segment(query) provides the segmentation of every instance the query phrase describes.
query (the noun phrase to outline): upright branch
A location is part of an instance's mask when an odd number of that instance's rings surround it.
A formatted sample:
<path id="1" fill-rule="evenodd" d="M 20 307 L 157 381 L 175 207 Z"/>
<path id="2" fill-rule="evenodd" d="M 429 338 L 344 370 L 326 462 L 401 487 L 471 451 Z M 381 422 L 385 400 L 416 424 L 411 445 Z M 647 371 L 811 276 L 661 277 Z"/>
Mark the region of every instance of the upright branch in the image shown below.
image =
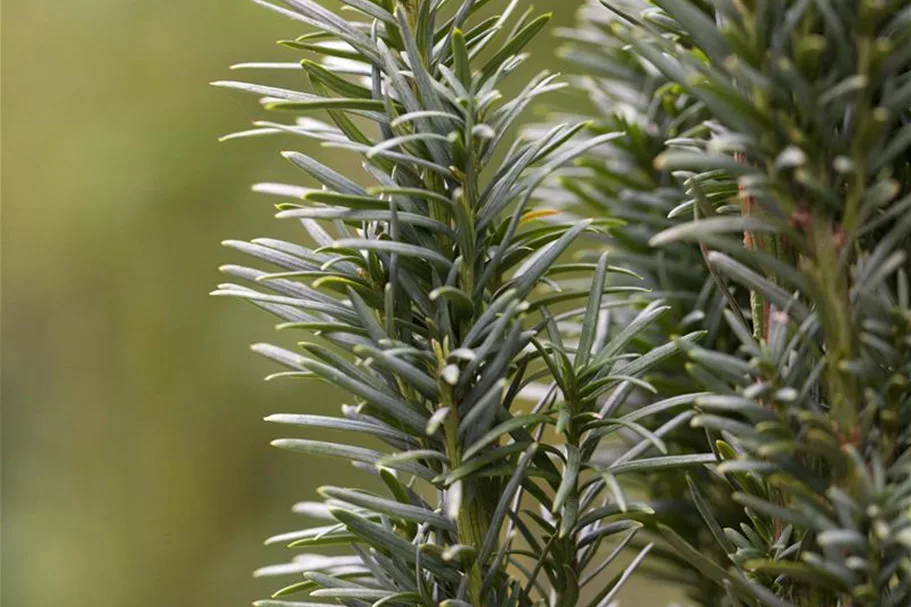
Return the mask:
<path id="1" fill-rule="evenodd" d="M 516 410 L 531 381 L 546 380 L 551 349 L 537 339 L 546 325 L 557 342 L 551 306 L 560 305 L 563 319 L 585 315 L 587 324 L 595 323 L 606 274 L 619 268 L 558 262 L 582 232 L 605 231 L 614 221 L 577 221 L 531 206 L 537 188 L 553 171 L 617 135 L 611 133 L 575 140 L 584 124 L 559 124 L 536 139 L 514 138 L 511 127 L 533 99 L 560 86 L 552 75 L 539 73 L 510 98 L 499 93 L 500 83 L 524 61 L 523 49 L 550 19 L 509 2 L 502 14 L 483 18 L 475 14 L 486 2 L 467 0 L 447 12 L 442 1 L 342 0 L 351 21 L 309 0 L 284 0 L 283 7 L 256 1 L 311 30 L 283 45 L 308 54 L 300 63 L 244 64 L 234 67 L 304 72 L 309 91 L 232 81 L 215 84 L 259 95 L 266 109 L 298 116 L 291 124 L 263 120 L 230 138 L 278 134 L 296 135 L 362 156 L 364 175 L 341 174 L 311 155 L 291 150 L 282 154 L 318 186 L 264 183 L 253 189 L 280 198 L 278 218 L 300 222 L 314 246 L 265 238 L 224 244 L 278 268 L 269 272 L 231 264 L 221 270 L 252 285 L 222 284 L 214 294 L 241 298 L 282 318 L 279 329 L 303 331 L 313 337 L 298 344 L 303 353 L 264 343 L 253 349 L 289 369 L 270 377 L 321 379 L 344 389 L 352 400 L 339 418 L 299 413 L 269 416 L 269 421 L 298 427 L 350 431 L 359 444 L 292 438 L 274 441 L 280 448 L 313 456 L 339 456 L 380 477 L 388 495 L 332 486 L 320 488 L 324 503 L 299 505 L 301 512 L 326 523 L 270 538 L 299 548 L 350 543 L 352 556 L 300 555 L 288 565 L 266 568 L 261 574 L 304 573 L 304 579 L 277 592 L 276 597 L 304 593 L 317 600 L 336 600 L 351 604 L 476 606 L 529 605 L 540 599 L 569 607 L 583 565 L 573 554 L 555 562 L 544 552 L 539 561 L 525 568 L 513 543 L 518 534 L 537 544 L 521 505 L 523 492 L 562 515 L 564 528 L 591 529 L 599 517 L 576 523 L 578 509 L 579 423 L 558 423 L 554 399 L 546 399 L 530 414 Z M 538 428 L 554 423 L 569 430 L 570 446 L 563 450 L 540 444 Z M 602 378 L 588 400 L 621 380 L 608 377 L 614 358 L 605 357 L 586 367 L 592 378 Z M 575 537 L 567 548 L 591 560 L 599 541 Z M 384 444 L 378 451 L 359 445 L 365 435 Z M 590 298 L 588 309 L 566 311 L 567 304 Z M 591 415 L 592 404 L 577 408 L 571 401 L 572 415 Z M 536 579 L 542 571 L 556 590 Z M 598 287 L 595 295 L 588 286 L 594 273 Z M 575 504 L 571 517 L 561 503 Z"/>
<path id="2" fill-rule="evenodd" d="M 727 292 L 728 324 L 741 343 L 737 351 L 690 346 L 690 372 L 710 394 L 697 398 L 694 424 L 704 429 L 722 463 L 713 470 L 728 482 L 731 500 L 741 505 L 748 520 L 731 528 L 718 521 L 720 509 L 693 484 L 690 497 L 722 554 L 708 559 L 671 529 L 663 535 L 699 572 L 724 588 L 726 604 L 874 606 L 906 604 L 911 598 L 911 544 L 908 540 L 911 437 L 909 274 L 911 270 L 911 125 L 911 10 L 901 2 L 823 2 L 703 3 L 686 0 L 656 0 L 657 9 L 638 11 L 607 2 L 627 25 L 611 32 L 681 96 L 694 100 L 707 116 L 703 129 L 668 139 L 655 167 L 673 175 L 692 192 L 693 221 L 667 228 L 650 239 L 655 247 L 694 242 L 707 251 L 706 261 Z M 746 295 L 752 309 L 740 309 Z"/>

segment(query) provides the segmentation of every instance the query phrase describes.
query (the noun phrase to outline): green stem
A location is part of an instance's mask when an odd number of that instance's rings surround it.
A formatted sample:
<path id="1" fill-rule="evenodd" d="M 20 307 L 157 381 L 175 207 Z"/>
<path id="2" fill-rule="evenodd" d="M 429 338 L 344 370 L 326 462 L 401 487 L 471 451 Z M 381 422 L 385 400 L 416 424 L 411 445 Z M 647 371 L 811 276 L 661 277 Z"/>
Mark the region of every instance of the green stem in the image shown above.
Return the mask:
<path id="1" fill-rule="evenodd" d="M 565 576 L 563 587 L 556 589 L 556 607 L 575 607 L 579 601 L 579 567 L 576 543 L 573 533 L 569 532 L 564 537 L 559 538 L 564 522 L 563 518 L 564 512 L 554 512 L 553 515 L 558 522 L 555 526 L 560 544 L 560 552 L 563 559 L 564 569 L 569 569 L 573 574 L 572 578 Z M 581 444 L 581 436 L 575 421 L 576 417 L 584 408 L 576 401 L 566 404 L 570 412 L 570 419 L 565 432 L 565 444 L 578 450 Z M 573 495 L 567 497 L 567 503 L 573 500 L 578 505 L 578 477 L 572 489 Z"/>
<path id="2" fill-rule="evenodd" d="M 490 523 L 481 506 L 481 500 L 473 483 L 469 480 L 463 480 L 462 500 L 456 522 L 459 543 L 474 548 L 475 555 L 467 571 L 468 581 L 468 596 L 470 604 L 481 606 L 483 577 L 477 555 L 483 543 L 486 531 Z M 461 464 L 462 449 L 458 439 L 459 422 L 456 405 L 452 401 L 450 390 L 448 388 L 443 391 L 446 406 L 450 407 L 451 412 L 444 425 L 447 456 L 450 462 L 450 469 L 457 469 Z"/>
<path id="3" fill-rule="evenodd" d="M 829 398 L 833 417 L 843 438 L 853 442 L 852 434 L 856 425 L 858 390 L 856 377 L 842 369 L 842 364 L 853 359 L 855 354 L 855 340 L 851 319 L 847 272 L 837 272 L 840 251 L 835 230 L 835 222 L 828 218 L 814 218 L 810 227 L 810 237 L 815 255 L 811 271 L 818 293 L 818 311 L 825 335 L 827 364 L 826 377 Z"/>

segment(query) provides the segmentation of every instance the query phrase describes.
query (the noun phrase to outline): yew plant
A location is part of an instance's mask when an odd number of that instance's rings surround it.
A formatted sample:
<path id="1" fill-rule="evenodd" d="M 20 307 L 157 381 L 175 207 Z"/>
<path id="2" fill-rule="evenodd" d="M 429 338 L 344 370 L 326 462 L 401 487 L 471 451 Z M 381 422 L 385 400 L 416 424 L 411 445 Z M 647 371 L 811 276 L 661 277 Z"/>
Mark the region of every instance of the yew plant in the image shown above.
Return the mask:
<path id="1" fill-rule="evenodd" d="M 221 267 L 231 279 L 213 293 L 245 300 L 281 319 L 277 329 L 304 339 L 295 345 L 256 344 L 252 349 L 285 368 L 269 378 L 322 380 L 348 394 L 337 417 L 297 411 L 267 417 L 290 436 L 272 444 L 312 461 L 323 456 L 351 462 L 365 478 L 362 487 L 322 486 L 317 500 L 294 505 L 304 527 L 267 540 L 292 547 L 288 561 L 256 572 L 282 579 L 261 607 L 370 606 L 511 607 L 608 607 L 633 576 L 680 587 L 690 605 L 741 607 L 900 607 L 911 602 L 911 45 L 911 7 L 901 0 L 607 0 L 584 7 L 575 28 L 556 31 L 569 75 L 542 73 L 520 82 L 526 47 L 551 19 L 516 0 L 339 0 L 327 8 L 311 0 L 255 1 L 289 18 L 291 62 L 239 64 L 285 86 L 226 81 L 215 84 L 256 95 L 276 117 L 226 138 L 277 135 L 290 145 L 305 137 L 307 152 L 282 152 L 301 172 L 301 183 L 261 183 L 253 190 L 277 198 L 278 217 L 302 227 L 299 243 L 268 238 L 224 242 L 255 262 Z M 329 151 L 351 153 L 362 169 L 341 173 L 329 166 Z M 531 106 L 548 111 L 548 124 L 528 123 Z"/>

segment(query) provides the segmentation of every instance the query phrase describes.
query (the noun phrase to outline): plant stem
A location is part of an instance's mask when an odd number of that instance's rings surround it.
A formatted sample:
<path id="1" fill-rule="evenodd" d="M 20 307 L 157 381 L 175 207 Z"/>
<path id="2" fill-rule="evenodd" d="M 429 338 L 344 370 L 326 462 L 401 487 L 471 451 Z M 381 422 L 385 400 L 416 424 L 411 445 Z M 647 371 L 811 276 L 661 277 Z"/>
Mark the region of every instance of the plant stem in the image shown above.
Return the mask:
<path id="1" fill-rule="evenodd" d="M 833 272 L 839 266 L 838 261 L 840 253 L 835 222 L 828 218 L 814 218 L 810 226 L 810 237 L 814 254 L 813 267 L 809 269 L 818 291 L 818 309 L 825 336 L 827 364 L 826 379 L 833 418 L 843 439 L 853 442 L 852 434 L 856 424 L 856 406 L 858 395 L 856 378 L 842 368 L 843 364 L 854 358 L 855 342 L 851 319 L 847 272 Z"/>
<path id="2" fill-rule="evenodd" d="M 481 507 L 480 497 L 477 493 L 477 489 L 471 481 L 463 479 L 462 499 L 456 520 L 458 540 L 460 544 L 472 547 L 477 552 L 467 572 L 468 594 L 470 604 L 478 606 L 482 605 L 482 590 L 483 576 L 476 555 L 483 543 L 486 530 L 490 523 Z M 461 464 L 462 449 L 458 439 L 459 420 L 456 406 L 451 397 L 451 391 L 448 387 L 443 390 L 444 397 L 451 412 L 444 425 L 447 455 L 450 462 L 450 469 L 457 469 Z"/>
<path id="3" fill-rule="evenodd" d="M 564 512 L 553 512 L 554 516 L 560 522 L 555 526 L 558 539 L 562 544 L 560 552 L 564 560 L 566 568 L 573 572 L 573 578 L 566 577 L 564 585 L 556 590 L 556 607 L 575 607 L 579 599 L 579 567 L 576 543 L 573 533 L 570 529 L 563 538 L 559 537 L 563 530 L 564 521 L 563 520 Z M 580 403 L 574 399 L 572 403 L 567 403 L 570 413 L 570 418 L 565 431 L 565 442 L 568 451 L 570 447 L 580 449 L 581 437 L 577 428 L 576 417 L 583 409 Z M 566 503 L 575 502 L 577 510 L 579 501 L 578 478 L 572 487 L 572 494 L 566 498 Z"/>

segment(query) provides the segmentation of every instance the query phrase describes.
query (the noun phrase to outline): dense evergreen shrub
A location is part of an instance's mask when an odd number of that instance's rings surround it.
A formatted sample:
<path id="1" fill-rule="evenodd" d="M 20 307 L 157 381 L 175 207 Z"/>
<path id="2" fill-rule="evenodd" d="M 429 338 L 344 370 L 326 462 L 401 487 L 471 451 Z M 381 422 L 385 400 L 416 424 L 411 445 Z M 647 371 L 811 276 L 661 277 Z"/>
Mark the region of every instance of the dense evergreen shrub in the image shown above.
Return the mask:
<path id="1" fill-rule="evenodd" d="M 537 75 L 510 98 L 498 92 L 549 19 L 514 1 L 496 8 L 485 0 L 340 0 L 342 13 L 307 0 L 284 0 L 281 6 L 261 3 L 299 23 L 305 34 L 282 43 L 306 57 L 300 63 L 246 64 L 237 67 L 304 72 L 308 91 L 237 82 L 216 83 L 258 95 L 267 109 L 292 115 L 291 122 L 264 121 L 233 137 L 290 133 L 362 156 L 363 173 L 342 175 L 310 155 L 283 152 L 312 185 L 258 184 L 255 190 L 280 197 L 278 218 L 299 221 L 308 245 L 269 239 L 225 243 L 269 266 L 266 270 L 230 264 L 222 270 L 244 284 L 225 283 L 214 293 L 242 298 L 281 318 L 280 329 L 304 331 L 298 351 L 261 343 L 253 349 L 288 369 L 273 376 L 325 380 L 351 395 L 337 418 L 303 412 L 273 415 L 267 420 L 320 437 L 277 439 L 280 449 L 350 461 L 386 491 L 324 486 L 319 500 L 294 507 L 314 525 L 270 539 L 301 550 L 288 564 L 264 568 L 260 574 L 297 576 L 262 606 L 609 606 L 634 570 L 683 586 L 693 605 L 898 606 L 911 601 L 911 159 L 911 8 L 899 0 L 608 1 L 584 7 L 577 28 L 558 31 L 572 76 Z M 553 110 L 546 125 L 518 127 L 527 106 L 584 97 L 584 113 Z"/>

